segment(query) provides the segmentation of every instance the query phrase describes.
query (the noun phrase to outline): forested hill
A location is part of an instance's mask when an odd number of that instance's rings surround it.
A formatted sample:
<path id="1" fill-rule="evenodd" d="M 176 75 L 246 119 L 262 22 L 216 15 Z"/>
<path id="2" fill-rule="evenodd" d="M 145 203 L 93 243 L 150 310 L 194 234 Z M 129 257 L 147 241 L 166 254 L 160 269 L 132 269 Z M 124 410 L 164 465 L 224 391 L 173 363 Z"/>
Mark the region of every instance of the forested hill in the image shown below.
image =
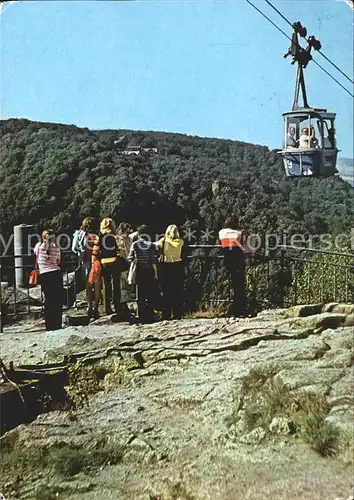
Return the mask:
<path id="1" fill-rule="evenodd" d="M 285 180 L 279 155 L 265 147 L 235 141 L 196 137 L 172 133 L 117 130 L 92 131 L 74 126 L 11 119 L 1 122 L 1 165 L 0 174 L 2 233 L 8 234 L 16 223 L 40 223 L 42 227 L 48 224 L 59 231 L 75 228 L 84 216 L 111 216 L 117 221 L 126 220 L 133 224 L 148 223 L 154 230 L 161 231 L 170 223 L 185 224 L 198 232 L 207 229 L 216 232 L 228 211 L 240 216 L 240 225 L 252 232 L 327 233 L 335 234 L 349 230 L 353 219 L 353 188 L 341 178 Z M 157 147 L 159 153 L 133 157 L 122 154 L 127 146 Z"/>

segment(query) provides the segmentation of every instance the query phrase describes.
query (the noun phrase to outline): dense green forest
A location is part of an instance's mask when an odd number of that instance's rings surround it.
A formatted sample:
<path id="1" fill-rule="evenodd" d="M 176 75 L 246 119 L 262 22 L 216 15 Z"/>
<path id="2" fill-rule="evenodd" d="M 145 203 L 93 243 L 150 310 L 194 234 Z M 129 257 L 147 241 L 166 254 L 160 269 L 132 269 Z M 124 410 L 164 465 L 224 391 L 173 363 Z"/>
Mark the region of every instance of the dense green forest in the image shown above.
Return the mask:
<path id="1" fill-rule="evenodd" d="M 135 224 L 146 223 L 155 231 L 160 231 L 172 222 L 196 230 L 196 236 L 207 228 L 216 234 L 226 214 L 232 212 L 239 216 L 241 226 L 250 232 L 295 233 L 329 233 L 333 235 L 349 230 L 354 217 L 353 188 L 340 178 L 285 180 L 279 155 L 265 147 L 236 141 L 190 136 L 174 133 L 110 130 L 93 131 L 75 126 L 12 119 L 1 122 L 1 152 L 0 185 L 2 234 L 8 235 L 16 223 L 38 223 L 42 227 L 49 225 L 57 230 L 73 230 L 86 215 L 113 217 L 118 222 L 124 220 Z M 122 154 L 126 146 L 158 147 L 158 154 L 130 157 Z"/>
<path id="2" fill-rule="evenodd" d="M 39 230 L 47 226 L 71 234 L 85 216 L 111 216 L 116 222 L 127 221 L 134 226 L 144 223 L 149 225 L 153 233 L 161 233 L 168 224 L 175 223 L 194 234 L 189 243 L 215 243 L 218 231 L 227 214 L 233 213 L 239 217 L 240 227 L 248 233 L 287 235 L 301 234 L 306 238 L 311 235 L 327 233 L 333 237 L 343 233 L 349 235 L 354 217 L 354 189 L 339 177 L 322 179 L 308 178 L 289 180 L 284 178 L 282 163 L 276 151 L 271 151 L 266 147 L 228 140 L 195 137 L 174 133 L 110 130 L 92 131 L 74 126 L 13 119 L 1 122 L 1 164 L 0 171 L 1 231 L 4 237 L 9 236 L 14 225 L 20 223 L 37 224 Z M 315 290 L 323 297 L 333 298 L 333 284 L 328 275 L 325 291 L 317 276 L 312 292 L 308 286 L 308 269 L 300 263 L 296 269 L 286 268 L 286 277 L 278 265 L 269 266 L 267 259 L 248 266 L 247 277 L 249 305 L 252 310 L 291 302 L 291 294 L 297 294 L 297 300 L 308 301 Z M 209 260 L 200 249 L 195 251 L 187 270 L 186 301 L 195 309 L 203 298 L 209 301 L 228 298 L 228 277 L 212 249 Z M 130 146 L 158 148 L 157 154 L 129 156 L 122 153 Z M 343 282 L 344 297 L 352 296 L 354 291 Z M 343 268 L 340 272 L 348 279 L 347 270 Z M 336 282 L 345 278 L 338 275 L 333 278 Z M 209 232 L 210 239 L 205 240 L 205 231 Z"/>

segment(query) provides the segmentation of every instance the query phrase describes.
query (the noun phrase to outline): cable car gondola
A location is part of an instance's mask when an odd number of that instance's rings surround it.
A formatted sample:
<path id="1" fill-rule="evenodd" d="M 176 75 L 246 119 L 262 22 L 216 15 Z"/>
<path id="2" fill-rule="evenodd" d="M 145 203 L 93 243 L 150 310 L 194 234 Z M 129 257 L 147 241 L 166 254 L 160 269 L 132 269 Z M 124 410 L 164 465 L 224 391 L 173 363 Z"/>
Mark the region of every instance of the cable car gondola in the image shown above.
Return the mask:
<path id="1" fill-rule="evenodd" d="M 299 45 L 298 36 L 306 38 L 307 30 L 297 21 L 293 26 L 292 42 L 288 52 L 284 57 L 291 55 L 293 59 L 292 63 L 298 65 L 294 99 L 292 111 L 283 113 L 284 123 L 284 132 L 283 149 L 278 153 L 282 154 L 286 177 L 294 177 L 311 176 L 324 177 L 331 176 L 337 173 L 336 166 L 338 152 L 335 134 L 335 113 L 330 113 L 325 109 L 311 108 L 308 104 L 303 70 L 312 59 L 311 50 L 320 50 L 322 44 L 312 36 L 308 37 L 306 50 Z M 300 89 L 303 97 L 303 107 L 299 106 L 299 99 Z"/>

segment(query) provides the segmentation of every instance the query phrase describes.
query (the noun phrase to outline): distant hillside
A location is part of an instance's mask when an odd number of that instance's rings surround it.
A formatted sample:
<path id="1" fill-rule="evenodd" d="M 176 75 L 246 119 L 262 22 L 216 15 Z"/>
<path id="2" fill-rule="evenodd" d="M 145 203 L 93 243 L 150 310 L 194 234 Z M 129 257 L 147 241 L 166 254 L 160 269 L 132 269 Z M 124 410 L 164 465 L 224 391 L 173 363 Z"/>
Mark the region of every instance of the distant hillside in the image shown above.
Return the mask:
<path id="1" fill-rule="evenodd" d="M 350 183 L 351 186 L 354 187 L 354 159 L 352 158 L 339 158 L 339 159 L 337 163 L 337 168 L 339 172 L 341 178 Z"/>
<path id="2" fill-rule="evenodd" d="M 188 226 L 200 240 L 207 228 L 212 232 L 214 240 L 226 214 L 231 212 L 239 216 L 240 226 L 251 232 L 284 234 L 337 233 L 350 229 L 353 218 L 353 189 L 339 177 L 324 179 L 307 178 L 291 181 L 284 179 L 282 163 L 276 151 L 271 151 L 266 147 L 234 141 L 149 131 L 111 130 L 94 131 L 74 126 L 13 119 L 0 122 L 0 188 L 2 232 L 9 235 L 15 223 L 39 223 L 42 227 L 49 225 L 56 229 L 71 230 L 87 215 L 99 216 L 110 215 L 117 221 L 127 220 L 133 224 L 148 223 L 153 231 L 162 231 L 170 222 Z M 128 156 L 124 153 L 131 146 L 141 146 L 145 148 L 157 148 L 157 153 Z"/>

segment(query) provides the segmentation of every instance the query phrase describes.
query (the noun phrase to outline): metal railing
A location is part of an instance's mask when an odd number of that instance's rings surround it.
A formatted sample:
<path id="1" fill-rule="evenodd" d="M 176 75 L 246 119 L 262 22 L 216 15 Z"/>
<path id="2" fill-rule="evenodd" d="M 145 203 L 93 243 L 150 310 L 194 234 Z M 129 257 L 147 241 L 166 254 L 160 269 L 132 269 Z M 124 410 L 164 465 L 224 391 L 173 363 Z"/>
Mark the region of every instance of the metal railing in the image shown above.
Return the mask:
<path id="1" fill-rule="evenodd" d="M 310 303 L 339 302 L 354 303 L 354 254 L 347 252 L 343 252 L 285 246 L 279 247 L 284 285 L 284 301 L 283 305 L 287 306 L 305 302 Z M 289 277 L 289 268 L 291 274 Z"/>
<path id="2" fill-rule="evenodd" d="M 24 254 L 22 255 L 9 255 L 0 257 L 0 332 L 3 332 L 4 322 L 5 318 L 15 321 L 22 317 L 32 314 L 43 314 L 43 309 L 44 299 L 42 291 L 40 287 L 28 285 L 21 287 L 17 286 L 16 281 L 16 269 L 24 270 L 25 280 L 28 284 L 30 272 L 34 269 L 35 261 L 34 255 Z M 62 253 L 61 269 L 63 274 L 64 291 L 63 302 L 63 309 L 69 310 L 75 303 L 77 293 L 84 288 L 78 284 L 83 281 L 77 277 L 81 274 L 81 270 L 78 264 L 78 260 L 71 251 Z M 16 259 L 24 257 L 29 259 L 33 262 L 30 264 L 16 265 Z M 39 292 L 35 298 L 30 290 L 36 290 Z"/>
<path id="3" fill-rule="evenodd" d="M 281 245 L 267 255 L 263 252 L 245 253 L 248 308 L 249 312 L 257 312 L 261 309 L 275 307 L 286 307 L 302 303 L 319 303 L 335 301 L 354 302 L 354 255 L 349 253 L 285 246 Z M 232 294 L 228 274 L 224 267 L 219 245 L 189 245 L 186 259 L 185 290 L 185 311 L 193 311 L 199 307 L 220 308 L 231 302 Z M 5 278 L 9 285 L 7 289 L 0 287 L 0 331 L 3 331 L 4 319 L 10 318 L 14 321 L 31 313 L 41 313 L 43 309 L 43 296 L 33 299 L 30 287 L 16 287 L 15 270 L 21 267 L 25 269 L 28 275 L 34 266 L 34 256 L 32 264 L 16 266 L 15 260 L 19 255 L 0 257 L 0 283 Z M 64 308 L 69 309 L 75 306 L 77 293 L 85 288 L 76 256 L 71 251 L 62 253 L 62 265 L 65 293 Z M 5 292 L 7 296 L 7 301 L 3 296 Z"/>

